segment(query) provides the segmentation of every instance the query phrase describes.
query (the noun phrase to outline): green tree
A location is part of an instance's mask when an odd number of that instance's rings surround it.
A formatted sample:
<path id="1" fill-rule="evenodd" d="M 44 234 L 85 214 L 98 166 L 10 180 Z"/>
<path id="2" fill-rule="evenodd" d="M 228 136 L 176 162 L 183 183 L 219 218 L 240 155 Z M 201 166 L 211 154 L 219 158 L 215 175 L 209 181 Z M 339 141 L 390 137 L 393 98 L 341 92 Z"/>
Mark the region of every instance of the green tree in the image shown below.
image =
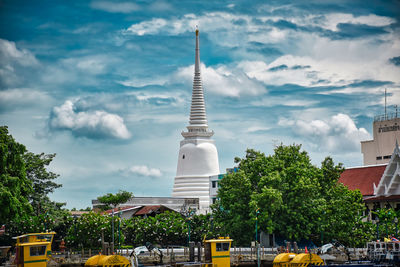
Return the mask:
<path id="1" fill-rule="evenodd" d="M 256 210 L 259 209 L 258 220 L 258 232 L 262 231 L 280 235 L 290 240 L 308 239 L 321 244 L 322 239 L 329 240 L 334 237 L 340 241 L 349 242 L 348 232 L 353 229 L 363 209 L 362 197 L 359 191 L 351 191 L 337 182 L 343 169 L 341 164 L 335 165 L 329 157 L 324 160 L 320 168 L 312 164 L 307 152 L 301 150 L 301 145 L 293 145 L 287 146 L 281 145 L 275 148 L 273 156 L 266 156 L 260 152 L 248 149 L 244 159 L 236 158 L 235 161 L 238 165 L 239 172 L 226 175 L 221 181 L 218 193 L 220 200 L 212 207 L 215 214 L 215 218 L 224 225 L 231 237 L 238 243 L 242 245 L 248 245 L 250 241 L 255 239 L 255 230 Z"/>
<path id="2" fill-rule="evenodd" d="M 8 132 L 7 126 L 1 126 L 0 129 L 0 207 L 1 205 L 0 214 L 0 222 L 6 223 L 25 214 L 30 214 L 32 211 L 32 207 L 29 202 L 29 197 L 32 192 L 32 182 L 26 177 L 25 166 L 23 156 L 26 151 L 25 146 L 16 142 L 12 136 Z"/>
<path id="3" fill-rule="evenodd" d="M 26 176 L 32 183 L 33 188 L 33 192 L 29 196 L 29 200 L 33 208 L 36 215 L 38 215 L 44 212 L 52 212 L 55 210 L 59 210 L 63 205 L 63 203 L 57 203 L 50 200 L 48 196 L 49 193 L 53 193 L 55 189 L 60 187 L 63 185 L 53 182 L 59 175 L 47 170 L 47 168 L 54 158 L 56 154 L 35 154 L 30 152 L 26 152 L 23 156 L 24 162 L 25 164 Z"/>
<path id="4" fill-rule="evenodd" d="M 119 192 L 115 194 L 109 193 L 106 194 L 97 198 L 99 202 L 106 205 L 106 207 L 110 207 L 114 208 L 118 206 L 120 204 L 126 203 L 129 199 L 133 197 L 133 194 L 129 192 L 120 190 Z"/>
<path id="5" fill-rule="evenodd" d="M 106 206 L 110 205 L 113 209 L 112 214 L 112 221 L 111 229 L 112 227 L 111 244 L 111 250 L 114 251 L 115 236 L 114 234 L 115 230 L 114 223 L 114 209 L 120 204 L 126 203 L 129 199 L 133 197 L 133 194 L 129 192 L 120 190 L 119 192 L 115 194 L 109 193 L 105 195 L 98 197 L 99 202 L 105 204 Z"/>
<path id="6" fill-rule="evenodd" d="M 165 213 L 158 214 L 153 217 L 134 217 L 123 222 L 123 229 L 126 244 L 137 246 L 144 245 L 148 242 L 162 246 L 171 245 L 182 245 L 187 244 L 187 228 L 185 219 L 180 213 L 166 211 Z"/>
<path id="7" fill-rule="evenodd" d="M 111 238 L 111 231 L 110 227 L 111 219 L 113 219 L 108 216 L 104 216 L 100 214 L 92 212 L 88 212 L 90 213 L 84 214 L 78 218 L 73 218 L 70 226 L 67 232 L 66 241 L 67 247 L 76 248 L 95 248 L 93 249 L 101 248 L 101 237 L 103 231 L 105 239 L 110 240 Z M 114 220 L 120 220 L 117 216 Z"/>

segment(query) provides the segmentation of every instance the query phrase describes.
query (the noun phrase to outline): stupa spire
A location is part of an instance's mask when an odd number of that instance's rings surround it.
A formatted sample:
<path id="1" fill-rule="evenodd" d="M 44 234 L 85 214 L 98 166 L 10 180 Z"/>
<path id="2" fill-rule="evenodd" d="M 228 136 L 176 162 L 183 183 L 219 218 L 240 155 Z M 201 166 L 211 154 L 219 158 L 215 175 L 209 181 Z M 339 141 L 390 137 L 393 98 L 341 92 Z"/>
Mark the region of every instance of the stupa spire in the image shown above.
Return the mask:
<path id="1" fill-rule="evenodd" d="M 196 136 L 209 137 L 213 135 L 213 132 L 208 130 L 208 124 L 204 96 L 204 92 L 202 84 L 201 72 L 200 67 L 200 58 L 199 35 L 199 31 L 196 26 L 196 37 L 195 58 L 194 77 L 193 84 L 191 105 L 189 122 L 189 126 L 187 126 L 188 132 L 184 132 L 181 134 L 185 137 L 192 137 Z"/>
<path id="2" fill-rule="evenodd" d="M 191 104 L 189 123 L 187 130 L 182 132 L 184 139 L 180 141 L 180 145 L 177 168 L 172 195 L 173 197 L 192 198 L 194 197 L 199 199 L 199 208 L 201 213 L 209 212 L 210 198 L 210 176 L 214 176 L 219 174 L 219 168 L 218 153 L 213 139 L 211 138 L 214 133 L 213 131 L 209 131 L 206 113 L 205 102 L 201 76 L 199 40 L 199 31 L 196 27 L 196 39 L 195 58 L 194 75 Z"/>
<path id="3" fill-rule="evenodd" d="M 193 85 L 191 107 L 189 124 L 192 126 L 197 126 L 208 127 L 205 105 L 204 96 L 204 92 L 202 84 L 201 74 L 200 67 L 200 59 L 199 36 L 199 31 L 196 27 L 196 37 L 195 60 L 195 65 Z"/>

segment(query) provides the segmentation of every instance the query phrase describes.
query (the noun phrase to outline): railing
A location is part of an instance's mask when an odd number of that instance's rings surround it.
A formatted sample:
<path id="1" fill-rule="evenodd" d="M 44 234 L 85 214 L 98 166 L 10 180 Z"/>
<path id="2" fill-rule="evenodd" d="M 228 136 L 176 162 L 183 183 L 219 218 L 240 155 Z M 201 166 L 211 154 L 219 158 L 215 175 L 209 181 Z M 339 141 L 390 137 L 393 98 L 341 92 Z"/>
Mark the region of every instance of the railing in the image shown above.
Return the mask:
<path id="1" fill-rule="evenodd" d="M 53 252 L 49 265 L 72 264 L 81 264 L 86 262 L 91 256 L 98 255 L 101 251 L 98 249 L 92 249 L 72 250 L 68 249 L 61 252 Z M 254 262 L 257 258 L 257 247 L 231 247 L 231 262 L 235 264 Z M 167 248 L 160 249 L 163 254 L 163 263 L 180 262 L 189 261 L 189 247 L 169 247 Z M 268 262 L 272 262 L 277 254 L 287 251 L 284 247 L 278 247 L 270 248 L 260 247 L 260 253 L 259 251 L 260 260 Z M 139 262 L 146 263 L 153 263 L 160 258 L 157 253 L 148 251 L 138 255 Z M 352 260 L 357 260 L 365 258 L 367 255 L 367 248 L 349 248 L 348 251 Z M 132 249 L 122 249 L 116 250 L 116 254 L 124 256 L 128 258 L 132 252 Z M 368 253 L 372 258 L 376 258 L 380 257 L 379 250 L 375 247 L 371 256 L 371 246 L 370 244 Z M 309 252 L 316 253 L 318 249 L 309 249 Z M 204 259 L 204 249 L 202 249 L 201 258 Z M 304 249 L 299 249 L 298 253 L 304 252 Z M 392 249 L 398 247 L 389 247 Z M 12 258 L 9 262 L 13 262 Z M 398 244 L 392 246 L 398 246 Z"/>
<path id="2" fill-rule="evenodd" d="M 400 118 L 400 114 L 397 112 L 393 112 L 395 113 L 389 113 L 381 115 L 378 115 L 374 117 L 374 122 L 376 122 L 390 120 L 397 118 Z"/>

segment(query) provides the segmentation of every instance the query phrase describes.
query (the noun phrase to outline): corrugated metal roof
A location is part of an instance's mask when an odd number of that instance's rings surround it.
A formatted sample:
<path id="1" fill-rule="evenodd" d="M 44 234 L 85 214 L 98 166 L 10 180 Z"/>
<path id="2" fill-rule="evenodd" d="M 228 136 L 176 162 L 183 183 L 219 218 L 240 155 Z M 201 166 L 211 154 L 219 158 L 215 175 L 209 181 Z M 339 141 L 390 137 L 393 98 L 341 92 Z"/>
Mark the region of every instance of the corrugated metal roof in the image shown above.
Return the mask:
<path id="1" fill-rule="evenodd" d="M 137 209 L 141 208 L 143 206 L 127 206 L 123 207 L 119 207 L 112 209 L 104 211 L 103 213 L 112 214 L 113 209 L 114 210 L 114 214 L 115 214 L 119 212 L 125 212 L 130 210 Z"/>
<path id="2" fill-rule="evenodd" d="M 152 206 L 145 206 L 139 210 L 139 211 L 134 214 L 136 215 L 148 215 L 152 213 L 156 212 L 161 209 L 162 205 L 154 205 Z"/>

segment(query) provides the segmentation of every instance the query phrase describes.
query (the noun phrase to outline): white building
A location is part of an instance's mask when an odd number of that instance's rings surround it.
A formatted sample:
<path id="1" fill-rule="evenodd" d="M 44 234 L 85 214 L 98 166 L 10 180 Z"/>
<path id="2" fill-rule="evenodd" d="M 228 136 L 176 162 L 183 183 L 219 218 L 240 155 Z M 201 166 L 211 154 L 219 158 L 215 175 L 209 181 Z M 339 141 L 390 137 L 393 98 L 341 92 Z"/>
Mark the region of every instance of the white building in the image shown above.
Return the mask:
<path id="1" fill-rule="evenodd" d="M 178 159 L 177 169 L 172 196 L 175 197 L 194 197 L 199 198 L 200 212 L 204 212 L 208 211 L 210 203 L 209 186 L 209 177 L 220 173 L 219 168 L 218 152 L 213 140 L 211 138 L 215 132 L 209 130 L 208 126 L 200 68 L 199 35 L 199 30 L 196 31 L 195 67 L 189 124 L 186 131 L 181 133 L 184 138 L 180 143 L 180 147 Z"/>
<path id="2" fill-rule="evenodd" d="M 400 141 L 400 117 L 398 117 L 397 111 L 394 113 L 377 116 L 374 118 L 373 127 L 373 140 L 363 141 L 361 143 L 361 150 L 363 154 L 363 165 L 371 165 L 387 163 L 389 162 L 393 151 L 393 147 L 395 146 L 396 140 Z"/>

